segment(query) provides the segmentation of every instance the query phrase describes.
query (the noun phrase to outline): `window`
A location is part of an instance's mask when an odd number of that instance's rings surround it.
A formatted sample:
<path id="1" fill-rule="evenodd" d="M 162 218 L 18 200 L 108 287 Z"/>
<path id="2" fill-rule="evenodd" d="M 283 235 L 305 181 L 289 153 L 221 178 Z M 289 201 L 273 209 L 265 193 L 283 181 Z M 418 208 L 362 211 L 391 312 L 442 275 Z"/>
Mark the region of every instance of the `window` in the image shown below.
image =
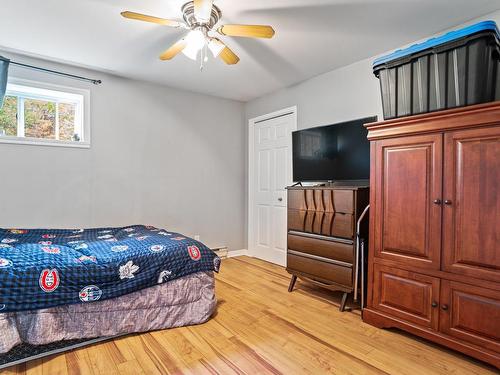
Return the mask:
<path id="1" fill-rule="evenodd" d="M 90 147 L 88 119 L 89 91 L 21 80 L 11 79 L 8 83 L 3 107 L 0 111 L 0 142 L 29 144 L 52 145 L 76 147 Z"/>

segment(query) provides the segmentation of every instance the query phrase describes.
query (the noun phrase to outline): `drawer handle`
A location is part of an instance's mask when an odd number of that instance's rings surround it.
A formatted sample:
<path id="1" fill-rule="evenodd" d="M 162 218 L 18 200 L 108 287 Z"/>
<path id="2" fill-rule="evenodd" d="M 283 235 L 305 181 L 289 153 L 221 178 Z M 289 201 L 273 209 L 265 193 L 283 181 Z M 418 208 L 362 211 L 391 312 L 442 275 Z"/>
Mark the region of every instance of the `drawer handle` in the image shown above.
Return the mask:
<path id="1" fill-rule="evenodd" d="M 442 310 L 447 311 L 448 309 L 448 305 L 444 304 L 443 306 L 442 304 Z"/>
<path id="2" fill-rule="evenodd" d="M 431 305 L 434 309 L 435 308 L 438 306 L 438 303 L 435 301 L 433 301 Z"/>

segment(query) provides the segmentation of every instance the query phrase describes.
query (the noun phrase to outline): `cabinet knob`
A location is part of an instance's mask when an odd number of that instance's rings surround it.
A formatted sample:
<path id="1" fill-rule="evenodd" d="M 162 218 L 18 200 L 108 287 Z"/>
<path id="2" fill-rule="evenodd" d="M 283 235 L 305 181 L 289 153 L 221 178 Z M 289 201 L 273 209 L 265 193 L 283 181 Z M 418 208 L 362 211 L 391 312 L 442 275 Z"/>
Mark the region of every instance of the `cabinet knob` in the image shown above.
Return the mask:
<path id="1" fill-rule="evenodd" d="M 283 198 L 279 197 L 281 198 L 278 198 L 278 201 L 281 201 L 279 202 L 283 201 Z"/>
<path id="2" fill-rule="evenodd" d="M 448 310 L 448 305 L 444 304 L 443 306 L 442 304 L 442 310 L 446 310 L 444 311 Z"/>
<path id="3" fill-rule="evenodd" d="M 443 202 L 447 205 L 451 205 L 452 203 L 452 201 L 450 200 L 446 200 Z"/>
<path id="4" fill-rule="evenodd" d="M 433 301 L 431 305 L 434 309 L 435 308 L 438 306 L 438 303 L 435 301 Z"/>
<path id="5" fill-rule="evenodd" d="M 436 199 L 432 202 L 437 205 L 441 205 L 442 202 L 441 199 Z"/>

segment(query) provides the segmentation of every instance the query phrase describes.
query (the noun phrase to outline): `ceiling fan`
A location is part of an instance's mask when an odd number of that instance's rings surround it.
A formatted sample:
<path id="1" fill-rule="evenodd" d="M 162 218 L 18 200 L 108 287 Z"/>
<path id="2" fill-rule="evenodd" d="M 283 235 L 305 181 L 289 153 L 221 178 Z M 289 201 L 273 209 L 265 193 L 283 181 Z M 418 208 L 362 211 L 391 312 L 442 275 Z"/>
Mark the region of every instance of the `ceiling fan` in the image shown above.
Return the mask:
<path id="1" fill-rule="evenodd" d="M 199 53 L 201 56 L 201 69 L 203 68 L 203 64 L 207 59 L 207 48 L 211 51 L 214 57 L 220 57 L 226 64 L 230 65 L 237 64 L 240 59 L 234 52 L 217 37 L 210 34 L 214 32 L 213 29 L 220 19 L 222 15 L 221 11 L 213 2 L 213 0 L 196 0 L 185 3 L 182 8 L 184 23 L 173 20 L 165 19 L 128 11 L 121 12 L 121 15 L 125 18 L 149 22 L 171 27 L 189 30 L 186 36 L 178 41 L 160 55 L 160 60 L 170 60 L 181 52 L 191 59 L 196 61 Z M 227 36 L 241 37 L 272 38 L 275 33 L 274 29 L 270 26 L 262 25 L 247 25 L 229 24 L 220 26 L 216 30 L 220 35 Z"/>

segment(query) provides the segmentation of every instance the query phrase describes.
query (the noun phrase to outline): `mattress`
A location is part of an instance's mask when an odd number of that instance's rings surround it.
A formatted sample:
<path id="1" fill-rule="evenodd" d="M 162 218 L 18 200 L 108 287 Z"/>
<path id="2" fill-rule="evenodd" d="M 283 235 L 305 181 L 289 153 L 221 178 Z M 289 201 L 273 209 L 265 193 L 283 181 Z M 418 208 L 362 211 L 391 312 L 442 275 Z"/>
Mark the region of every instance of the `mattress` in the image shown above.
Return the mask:
<path id="1" fill-rule="evenodd" d="M 203 323 L 210 318 L 216 307 L 215 289 L 213 272 L 199 272 L 123 296 L 90 304 L 74 304 L 30 311 L 13 312 L 0 314 L 0 353 L 6 353 L 21 343 L 36 345 L 42 345 L 63 340 L 68 340 L 115 336 Z"/>

